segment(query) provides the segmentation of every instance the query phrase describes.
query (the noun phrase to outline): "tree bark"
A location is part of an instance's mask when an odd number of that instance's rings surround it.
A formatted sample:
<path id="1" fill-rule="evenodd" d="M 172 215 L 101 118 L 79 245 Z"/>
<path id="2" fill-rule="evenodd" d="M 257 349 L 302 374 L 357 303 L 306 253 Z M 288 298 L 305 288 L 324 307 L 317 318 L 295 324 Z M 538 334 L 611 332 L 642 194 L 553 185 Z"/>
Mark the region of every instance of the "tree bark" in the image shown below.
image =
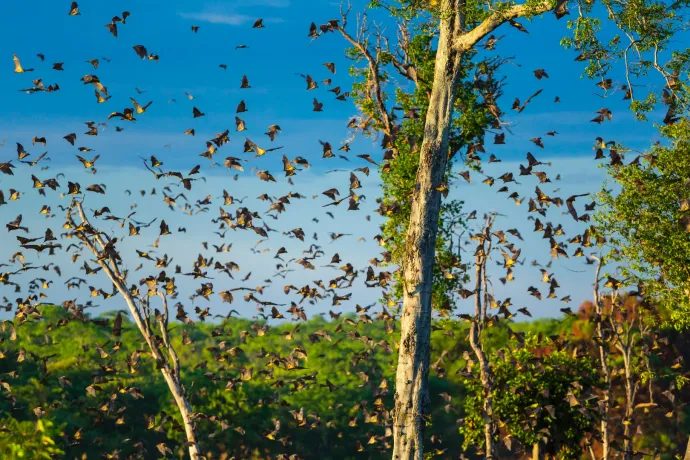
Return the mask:
<path id="1" fill-rule="evenodd" d="M 533 445 L 532 454 L 532 460 L 544 460 L 544 457 L 545 458 L 541 449 L 541 445 L 538 442 Z"/>
<path id="2" fill-rule="evenodd" d="M 632 357 L 639 334 L 633 330 L 635 312 L 633 312 L 633 318 L 631 323 L 622 325 L 623 329 L 623 333 L 617 335 L 617 341 L 616 346 L 623 358 L 625 379 L 624 382 L 626 396 L 625 405 L 624 428 L 624 454 L 623 456 L 624 460 L 632 460 L 633 456 L 633 435 L 632 435 L 634 407 L 638 389 L 638 384 L 635 380 L 632 367 Z M 612 305 L 614 305 L 614 299 L 612 294 Z M 614 318 L 613 314 L 610 318 Z"/>
<path id="3" fill-rule="evenodd" d="M 541 14 L 556 7 L 550 0 L 532 6 L 514 5 L 506 11 L 495 12 L 466 34 L 463 14 L 464 0 L 441 0 L 440 32 L 436 55 L 434 77 L 425 124 L 424 135 L 408 227 L 403 265 L 403 307 L 401 317 L 401 333 L 396 381 L 396 391 L 393 415 L 394 448 L 393 460 L 423 459 L 423 436 L 425 420 L 429 404 L 428 383 L 430 344 L 432 282 L 441 195 L 437 188 L 442 184 L 449 155 L 448 140 L 456 89 L 461 72 L 461 65 L 464 53 L 472 50 L 481 39 L 507 21 L 521 16 Z M 567 0 L 557 0 L 558 6 Z"/>
<path id="4" fill-rule="evenodd" d="M 162 373 L 180 413 L 185 431 L 190 458 L 191 460 L 195 460 L 201 458 L 195 428 L 192 419 L 192 409 L 185 395 L 182 387 L 178 380 L 173 376 L 169 369 L 163 369 Z"/>
<path id="5" fill-rule="evenodd" d="M 609 457 L 609 440 L 608 417 L 610 401 L 610 396 L 611 378 L 607 360 L 608 360 L 608 352 L 603 344 L 599 346 L 600 363 L 605 382 L 604 397 L 600 410 L 601 418 L 601 422 L 600 427 L 602 439 L 602 460 L 607 460 Z M 598 324 L 597 329 L 599 336 L 601 337 L 602 328 L 601 324 Z"/>
<path id="6" fill-rule="evenodd" d="M 407 235 L 403 272 L 403 308 L 401 318 L 401 333 L 396 381 L 396 391 L 393 421 L 394 443 L 393 459 L 423 459 L 423 437 L 425 421 L 429 405 L 428 378 L 430 355 L 431 310 L 432 280 L 441 196 L 436 188 L 443 182 L 448 156 L 449 128 L 452 116 L 455 92 L 460 72 L 461 52 L 454 48 L 454 40 L 462 31 L 458 0 L 443 0 L 442 9 L 453 13 L 441 20 L 433 86 L 428 109 L 417 177 Z"/>
<path id="7" fill-rule="evenodd" d="M 683 460 L 690 460 L 690 437 L 686 446 L 686 449 L 685 454 Z"/>
<path id="8" fill-rule="evenodd" d="M 610 401 L 610 394 L 611 378 L 608 366 L 608 352 L 602 343 L 599 347 L 600 362 L 605 382 L 604 397 L 600 410 L 601 418 L 601 422 L 600 427 L 602 439 L 602 460 L 607 460 L 609 457 L 609 440 L 608 417 Z M 597 330 L 600 337 L 603 329 L 600 322 L 597 326 Z"/>
<path id="9" fill-rule="evenodd" d="M 161 372 L 178 409 L 184 426 L 190 460 L 195 460 L 201 457 L 195 429 L 191 415 L 192 413 L 191 406 L 186 397 L 180 377 L 177 356 L 174 350 L 170 353 L 171 348 L 168 343 L 166 330 L 164 343 L 171 355 L 167 361 L 155 343 L 147 325 L 143 320 L 128 289 L 119 279 L 115 278 L 105 263 L 101 263 L 109 277 L 125 300 L 141 333 L 148 345 L 154 359 L 161 364 Z M 167 302 L 162 294 L 158 294 L 163 298 L 164 306 L 165 321 L 167 324 Z M 172 359 L 172 366 L 167 362 Z"/>
<path id="10" fill-rule="evenodd" d="M 488 359 L 480 343 L 480 330 L 477 323 L 473 322 L 470 327 L 470 342 L 474 352 L 479 361 L 480 371 L 480 378 L 484 394 L 484 401 L 482 411 L 484 422 L 485 450 L 485 459 L 492 460 L 495 458 L 493 436 L 495 423 L 493 419 L 492 398 L 492 373 Z"/>

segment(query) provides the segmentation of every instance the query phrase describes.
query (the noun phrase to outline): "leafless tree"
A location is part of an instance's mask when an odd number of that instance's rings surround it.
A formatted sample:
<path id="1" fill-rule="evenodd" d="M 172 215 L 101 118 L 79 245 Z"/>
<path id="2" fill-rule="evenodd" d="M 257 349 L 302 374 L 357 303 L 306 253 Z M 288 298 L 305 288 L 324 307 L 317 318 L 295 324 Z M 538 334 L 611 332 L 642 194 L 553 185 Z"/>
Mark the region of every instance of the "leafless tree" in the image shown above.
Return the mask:
<path id="1" fill-rule="evenodd" d="M 194 415 L 181 379 L 179 358 L 169 336 L 169 309 L 167 299 L 167 293 L 158 286 L 161 282 L 166 283 L 169 279 L 161 280 L 151 276 L 144 281 L 149 290 L 143 297 L 136 294 L 127 286 L 127 274 L 119 269 L 121 258 L 116 246 L 117 238 L 107 238 L 104 233 L 93 227 L 86 216 L 80 201 L 74 200 L 68 209 L 67 218 L 73 233 L 96 258 L 96 260 L 124 300 L 133 319 L 148 347 L 157 367 L 161 372 L 181 416 L 186 436 L 190 459 L 200 458 L 200 454 L 194 422 Z M 150 301 L 151 297 L 160 297 L 162 313 L 156 309 L 152 315 Z M 155 323 L 158 323 L 158 336 Z"/>

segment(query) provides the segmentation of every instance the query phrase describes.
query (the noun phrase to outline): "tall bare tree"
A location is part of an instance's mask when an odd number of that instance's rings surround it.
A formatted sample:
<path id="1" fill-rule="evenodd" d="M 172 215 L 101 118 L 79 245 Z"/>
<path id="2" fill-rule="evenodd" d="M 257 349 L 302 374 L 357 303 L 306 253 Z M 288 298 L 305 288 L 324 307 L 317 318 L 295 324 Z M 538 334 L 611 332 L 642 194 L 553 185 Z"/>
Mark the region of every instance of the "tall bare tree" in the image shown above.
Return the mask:
<path id="1" fill-rule="evenodd" d="M 135 323 L 148 347 L 157 367 L 161 372 L 176 405 L 183 423 L 189 454 L 192 460 L 200 457 L 200 453 L 191 406 L 187 397 L 187 393 L 181 379 L 179 357 L 170 339 L 168 329 L 169 311 L 166 292 L 158 287 L 159 283 L 167 283 L 171 280 L 152 277 L 144 279 L 149 291 L 143 297 L 134 293 L 127 286 L 127 275 L 121 271 L 118 264 L 121 258 L 116 248 L 117 239 L 103 239 L 103 233 L 91 225 L 83 209 L 81 201 L 73 200 L 67 215 L 74 234 L 96 258 L 98 263 L 124 300 Z M 150 305 L 150 297 L 160 297 L 162 312 L 155 309 L 153 316 Z M 156 324 L 151 324 L 152 317 L 158 324 L 159 336 L 156 332 Z M 79 222 L 74 220 L 75 211 Z"/>

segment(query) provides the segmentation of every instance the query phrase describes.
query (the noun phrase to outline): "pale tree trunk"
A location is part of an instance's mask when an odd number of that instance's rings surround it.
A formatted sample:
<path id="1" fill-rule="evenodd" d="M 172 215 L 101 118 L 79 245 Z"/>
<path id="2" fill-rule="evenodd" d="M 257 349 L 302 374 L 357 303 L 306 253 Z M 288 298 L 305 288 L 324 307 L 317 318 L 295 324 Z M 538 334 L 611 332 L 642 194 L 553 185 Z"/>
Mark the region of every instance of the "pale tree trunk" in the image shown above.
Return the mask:
<path id="1" fill-rule="evenodd" d="M 443 181 L 448 157 L 449 127 L 452 115 L 456 85 L 459 77 L 461 53 L 453 47 L 454 40 L 461 32 L 461 20 L 459 12 L 459 0 L 443 0 L 442 5 L 443 11 L 453 11 L 447 18 L 441 20 L 433 86 L 426 120 L 422 147 L 406 241 L 406 250 L 403 267 L 403 308 L 401 316 L 401 332 L 396 380 L 396 390 L 393 420 L 394 444 L 393 458 L 403 460 L 423 458 L 423 437 L 425 421 L 429 404 L 428 381 L 430 354 L 431 308 L 432 282 L 441 195 L 436 189 Z"/>
<path id="2" fill-rule="evenodd" d="M 484 422 L 485 450 L 485 459 L 490 460 L 495 458 L 495 451 L 493 439 L 493 434 L 495 430 L 495 423 L 493 419 L 492 398 L 492 373 L 488 359 L 480 343 L 480 328 L 474 321 L 470 327 L 470 342 L 474 352 L 478 359 L 480 368 L 480 379 L 484 394 L 484 401 L 482 409 L 482 415 Z"/>
<path id="3" fill-rule="evenodd" d="M 685 454 L 683 460 L 690 460 L 690 437 L 687 444 Z"/>
<path id="4" fill-rule="evenodd" d="M 611 379 L 607 361 L 608 359 L 608 354 L 603 344 L 599 346 L 600 357 L 600 361 L 604 378 L 605 389 L 604 392 L 604 399 L 602 403 L 600 411 L 601 415 L 601 421 L 600 428 L 602 439 L 602 460 L 607 460 L 609 457 L 609 438 L 608 417 L 610 401 L 610 393 Z M 598 332 L 601 333 L 601 325 L 598 325 Z"/>
<path id="5" fill-rule="evenodd" d="M 490 303 L 488 289 L 488 282 L 486 274 L 486 270 L 492 247 L 491 234 L 491 228 L 493 224 L 493 218 L 490 219 L 485 232 L 486 252 L 483 258 L 481 270 L 481 283 L 484 296 L 481 311 L 481 326 L 479 330 L 478 341 L 480 353 L 480 377 L 484 391 L 485 398 L 483 407 L 485 426 L 485 437 L 486 449 L 485 456 L 487 460 L 493 460 L 496 453 L 493 436 L 497 429 L 497 425 L 493 413 L 493 388 L 494 376 L 487 356 L 482 343 L 482 334 L 486 326 L 487 314 L 487 310 Z"/>
<path id="6" fill-rule="evenodd" d="M 192 410 L 190 405 L 178 380 L 173 376 L 169 370 L 163 369 L 162 373 L 180 413 L 182 419 L 189 452 L 191 460 L 201 458 L 199 451 L 198 442 L 194 425 L 192 419 Z"/>
<path id="7" fill-rule="evenodd" d="M 541 449 L 541 447 L 540 443 L 536 443 L 533 445 L 532 454 L 532 460 L 544 460 L 544 457 L 545 458 Z"/>
<path id="8" fill-rule="evenodd" d="M 634 330 L 635 315 L 640 313 L 634 311 L 631 313 L 624 310 L 623 312 L 625 324 L 620 325 L 624 329 L 616 328 L 616 347 L 620 352 L 623 359 L 625 379 L 624 382 L 626 397 L 625 408 L 624 431 L 624 460 L 633 460 L 633 441 L 632 436 L 634 407 L 637 394 L 639 387 L 634 375 L 632 365 L 632 360 L 636 345 L 641 334 Z M 614 300 L 618 298 L 612 294 L 612 305 L 615 305 Z M 640 332 L 645 327 L 640 319 Z M 630 322 L 628 322 L 628 315 L 632 316 Z M 612 313 L 611 317 L 613 322 L 614 315 Z"/>
<path id="9" fill-rule="evenodd" d="M 403 307 L 401 315 L 401 330 L 393 422 L 394 445 L 393 460 L 423 459 L 423 432 L 429 403 L 428 378 L 430 354 L 431 304 L 432 282 L 441 195 L 437 188 L 442 184 L 449 155 L 449 131 L 453 110 L 455 91 L 461 72 L 463 54 L 473 49 L 476 44 L 499 26 L 512 19 L 529 14 L 540 14 L 558 6 L 549 0 L 533 5 L 514 5 L 505 10 L 494 12 L 473 29 L 464 34 L 463 14 L 464 0 L 440 0 L 441 17 L 433 83 L 425 122 L 424 135 L 408 227 L 403 265 Z M 557 0 L 556 4 L 561 5 L 565 0 Z"/>
<path id="10" fill-rule="evenodd" d="M 600 363 L 604 379 L 605 388 L 604 391 L 604 398 L 600 407 L 601 421 L 600 428 L 602 439 L 602 460 L 608 460 L 609 456 L 609 427 L 608 418 L 610 402 L 610 396 L 611 378 L 608 363 L 608 352 L 605 347 L 605 344 L 600 344 L 599 347 Z M 600 337 L 603 329 L 600 322 L 597 326 L 597 330 Z"/>

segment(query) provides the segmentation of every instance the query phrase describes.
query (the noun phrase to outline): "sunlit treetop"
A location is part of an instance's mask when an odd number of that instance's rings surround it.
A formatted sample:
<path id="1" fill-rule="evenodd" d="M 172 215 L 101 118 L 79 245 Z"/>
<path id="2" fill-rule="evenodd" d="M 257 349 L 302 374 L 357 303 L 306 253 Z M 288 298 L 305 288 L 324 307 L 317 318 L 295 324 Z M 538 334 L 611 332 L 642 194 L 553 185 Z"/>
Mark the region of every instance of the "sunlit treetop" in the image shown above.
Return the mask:
<path id="1" fill-rule="evenodd" d="M 646 153 L 637 157 L 629 163 L 609 166 L 607 171 L 615 181 L 612 189 L 605 189 L 599 194 L 603 207 L 597 216 L 599 230 L 608 235 L 609 260 L 616 262 L 626 283 L 633 286 L 640 283 L 640 290 L 648 297 L 654 299 L 671 312 L 671 319 L 676 327 L 683 328 L 689 327 L 690 297 L 690 123 L 686 118 L 677 123 L 661 129 L 667 145 L 656 144 Z"/>

